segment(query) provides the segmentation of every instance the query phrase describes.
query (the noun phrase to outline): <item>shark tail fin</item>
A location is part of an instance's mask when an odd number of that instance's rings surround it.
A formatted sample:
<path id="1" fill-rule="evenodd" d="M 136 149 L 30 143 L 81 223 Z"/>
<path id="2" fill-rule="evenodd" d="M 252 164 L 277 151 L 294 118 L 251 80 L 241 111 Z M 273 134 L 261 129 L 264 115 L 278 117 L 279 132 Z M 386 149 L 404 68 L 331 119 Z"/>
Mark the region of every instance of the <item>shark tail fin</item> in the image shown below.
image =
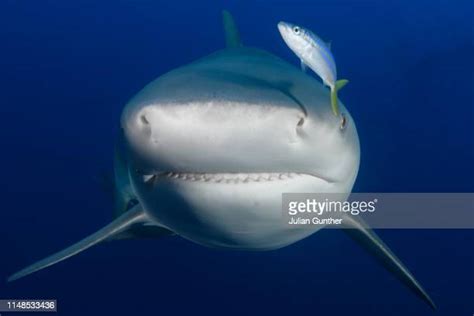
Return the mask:
<path id="1" fill-rule="evenodd" d="M 38 271 L 62 261 L 79 253 L 105 240 L 123 232 L 129 228 L 134 224 L 146 221 L 146 217 L 140 206 L 137 205 L 101 229 L 91 235 L 76 243 L 52 255 L 34 263 L 31 265 L 15 273 L 9 277 L 7 281 L 10 282 L 21 278 Z"/>
<path id="2" fill-rule="evenodd" d="M 337 95 L 338 91 L 344 87 L 349 81 L 345 79 L 341 79 L 336 81 L 334 88 L 331 88 L 331 105 L 334 115 L 338 116 L 339 114 L 338 98 Z"/>
<path id="3" fill-rule="evenodd" d="M 345 229 L 343 229 L 346 233 L 367 251 L 371 254 L 390 272 L 399 280 L 425 302 L 435 311 L 436 306 L 430 297 L 420 284 L 401 261 L 375 233 L 374 231 L 369 228 L 367 224 L 362 221 L 362 219 L 351 216 L 344 216 L 343 223 Z"/>
<path id="4" fill-rule="evenodd" d="M 239 47 L 243 46 L 240 37 L 240 35 L 235 22 L 231 14 L 227 10 L 223 10 L 222 14 L 224 31 L 225 32 L 226 46 L 228 48 L 232 48 Z"/>

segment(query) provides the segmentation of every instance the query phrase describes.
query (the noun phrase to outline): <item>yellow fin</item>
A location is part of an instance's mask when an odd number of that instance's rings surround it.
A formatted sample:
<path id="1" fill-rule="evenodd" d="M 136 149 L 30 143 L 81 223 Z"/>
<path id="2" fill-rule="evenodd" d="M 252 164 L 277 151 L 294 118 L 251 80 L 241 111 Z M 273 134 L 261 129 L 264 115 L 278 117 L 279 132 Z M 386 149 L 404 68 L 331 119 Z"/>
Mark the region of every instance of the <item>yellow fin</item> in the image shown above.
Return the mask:
<path id="1" fill-rule="evenodd" d="M 335 116 L 339 116 L 339 110 L 338 101 L 337 92 L 345 86 L 349 81 L 345 79 L 341 79 L 336 81 L 334 88 L 331 89 L 331 105 L 333 113 Z"/>
<path id="2" fill-rule="evenodd" d="M 342 80 L 337 80 L 335 84 L 335 87 L 337 91 L 338 91 L 344 87 L 349 81 L 345 79 L 340 79 Z"/>

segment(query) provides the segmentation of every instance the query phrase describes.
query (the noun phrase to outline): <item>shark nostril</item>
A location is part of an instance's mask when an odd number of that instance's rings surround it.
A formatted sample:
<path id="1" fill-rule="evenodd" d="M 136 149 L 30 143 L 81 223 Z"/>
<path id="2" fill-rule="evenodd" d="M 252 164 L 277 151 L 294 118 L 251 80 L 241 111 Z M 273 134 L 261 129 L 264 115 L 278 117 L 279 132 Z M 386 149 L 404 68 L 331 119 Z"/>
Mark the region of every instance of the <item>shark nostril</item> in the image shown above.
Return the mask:
<path id="1" fill-rule="evenodd" d="M 149 125 L 149 122 L 145 115 L 146 114 L 142 114 L 141 116 L 140 114 L 140 120 L 143 124 L 148 125 Z"/>
<path id="2" fill-rule="evenodd" d="M 150 139 L 152 136 L 152 127 L 150 119 L 150 113 L 148 112 L 142 111 L 144 112 L 139 113 L 136 118 L 136 124 L 137 130 L 140 134 L 141 135 L 147 139 Z"/>
<path id="3" fill-rule="evenodd" d="M 300 126 L 304 126 L 303 125 L 305 121 L 305 120 L 306 119 L 302 118 L 298 121 L 297 126 L 302 127 Z"/>

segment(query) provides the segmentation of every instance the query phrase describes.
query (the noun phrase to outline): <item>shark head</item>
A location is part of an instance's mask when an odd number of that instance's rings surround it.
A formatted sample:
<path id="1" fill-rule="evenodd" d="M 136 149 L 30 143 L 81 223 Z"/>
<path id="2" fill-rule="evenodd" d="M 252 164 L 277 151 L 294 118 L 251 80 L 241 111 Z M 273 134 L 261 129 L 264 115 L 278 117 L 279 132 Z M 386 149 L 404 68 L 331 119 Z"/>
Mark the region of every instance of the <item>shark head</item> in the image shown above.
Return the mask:
<path id="1" fill-rule="evenodd" d="M 130 106 L 123 114 L 122 125 L 132 158 L 140 172 L 144 174 L 160 174 L 168 172 L 183 173 L 293 173 L 306 174 L 318 179 L 337 190 L 347 190 L 353 181 L 359 162 L 359 149 L 356 128 L 351 116 L 346 112 L 342 118 L 331 118 L 329 105 L 313 106 L 303 110 L 296 104 L 280 102 L 274 104 L 256 101 L 207 99 L 187 101 L 177 101 L 173 103 L 154 101 L 149 104 Z M 286 99 L 282 93 L 281 99 Z"/>
<path id="2" fill-rule="evenodd" d="M 314 231 L 306 230 L 286 232 L 287 228 L 281 217 L 281 194 L 285 192 L 350 192 L 357 174 L 359 163 L 359 143 L 354 121 L 346 110 L 341 117 L 332 116 L 328 92 L 317 82 L 274 56 L 256 50 L 242 49 L 214 54 L 209 58 L 171 72 L 154 81 L 129 102 L 123 113 L 121 122 L 130 162 L 130 178 L 140 202 L 157 221 L 181 235 L 203 244 L 239 248 L 277 248 L 301 239 Z"/>

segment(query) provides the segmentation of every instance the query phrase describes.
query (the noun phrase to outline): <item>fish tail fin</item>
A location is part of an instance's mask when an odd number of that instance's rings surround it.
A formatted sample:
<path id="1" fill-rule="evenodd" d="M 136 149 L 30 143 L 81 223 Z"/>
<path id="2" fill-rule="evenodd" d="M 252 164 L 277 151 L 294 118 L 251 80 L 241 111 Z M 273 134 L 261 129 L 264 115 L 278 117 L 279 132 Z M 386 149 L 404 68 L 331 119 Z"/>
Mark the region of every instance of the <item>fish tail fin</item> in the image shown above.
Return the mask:
<path id="1" fill-rule="evenodd" d="M 79 253 L 103 241 L 124 231 L 133 225 L 133 224 L 142 222 L 146 220 L 145 215 L 141 207 L 138 205 L 117 218 L 112 222 L 96 232 L 80 241 L 52 255 L 34 263 L 31 265 L 15 273 L 9 277 L 7 281 L 10 282 L 21 278 L 55 264 Z"/>
<path id="2" fill-rule="evenodd" d="M 342 80 L 337 80 L 334 86 L 334 87 L 331 88 L 331 105 L 334 115 L 338 116 L 339 114 L 338 98 L 337 95 L 338 91 L 344 87 L 349 81 L 345 79 L 340 79 Z"/>

